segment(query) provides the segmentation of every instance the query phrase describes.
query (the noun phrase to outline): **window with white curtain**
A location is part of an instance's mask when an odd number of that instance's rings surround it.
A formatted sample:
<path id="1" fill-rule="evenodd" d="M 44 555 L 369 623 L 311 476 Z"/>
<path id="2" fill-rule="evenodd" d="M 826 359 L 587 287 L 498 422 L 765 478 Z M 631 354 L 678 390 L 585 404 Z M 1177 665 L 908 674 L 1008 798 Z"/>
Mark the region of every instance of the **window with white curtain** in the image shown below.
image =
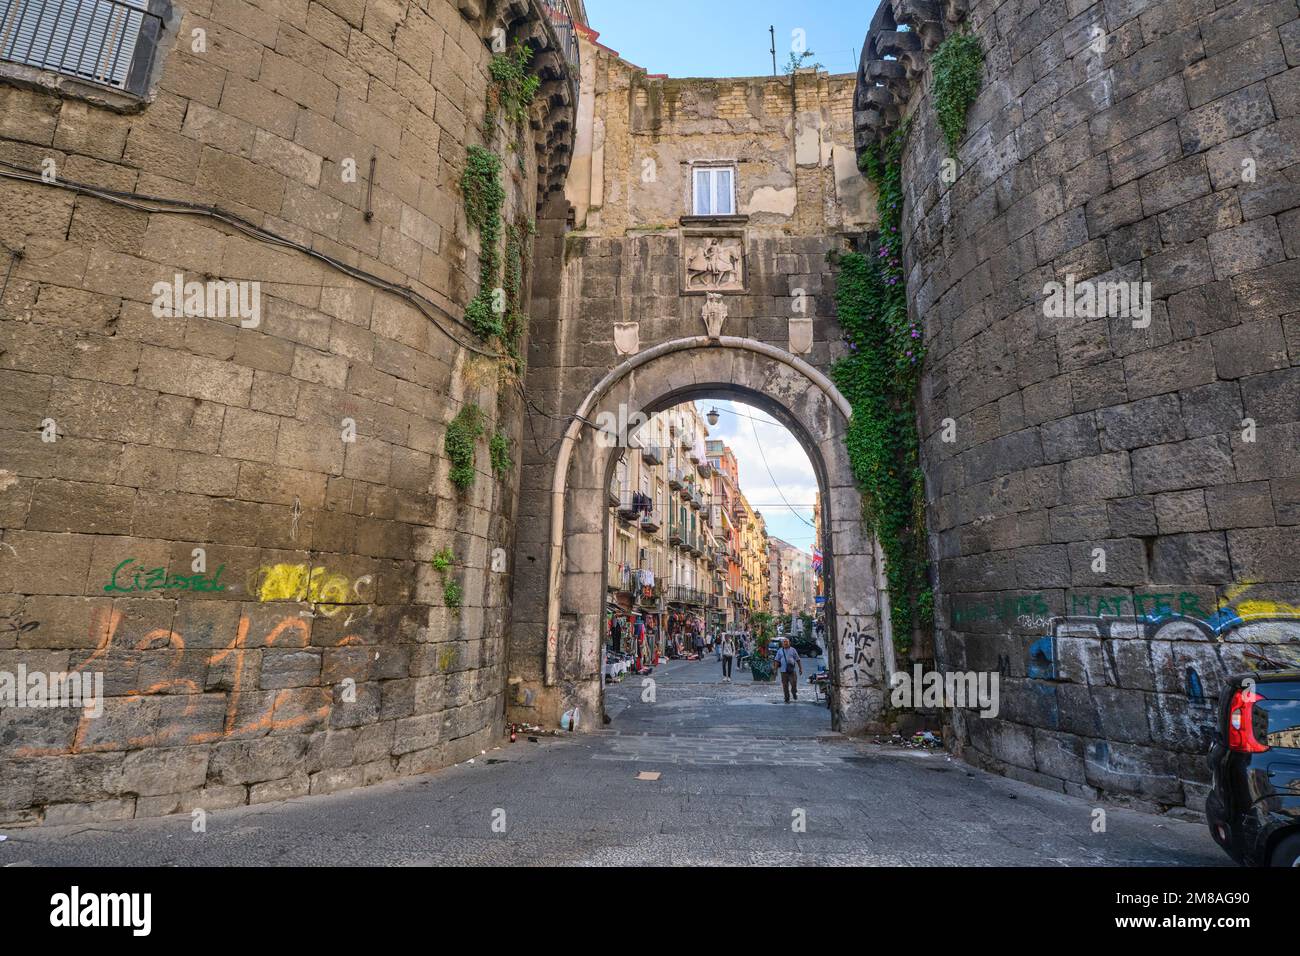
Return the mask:
<path id="1" fill-rule="evenodd" d="M 735 214 L 735 166 L 705 165 L 694 167 L 693 214 L 699 216 L 729 216 Z"/>

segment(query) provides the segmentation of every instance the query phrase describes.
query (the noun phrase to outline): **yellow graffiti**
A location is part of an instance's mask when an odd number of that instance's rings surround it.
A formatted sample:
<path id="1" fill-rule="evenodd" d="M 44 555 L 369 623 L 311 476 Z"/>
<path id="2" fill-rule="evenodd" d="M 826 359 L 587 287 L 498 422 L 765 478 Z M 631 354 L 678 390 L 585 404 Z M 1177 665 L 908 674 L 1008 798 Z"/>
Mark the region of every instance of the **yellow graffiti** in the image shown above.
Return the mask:
<path id="1" fill-rule="evenodd" d="M 316 610 L 327 617 L 333 617 L 350 605 L 358 603 L 354 598 L 362 598 L 362 590 L 371 582 L 368 575 L 353 581 L 344 575 L 330 572 L 323 566 L 311 567 L 306 564 L 277 564 L 257 569 L 254 589 L 260 602 L 281 601 L 308 602 L 315 606 Z"/>
<path id="2" fill-rule="evenodd" d="M 1224 595 L 1224 600 L 1243 621 L 1280 618 L 1300 618 L 1300 604 L 1292 604 L 1287 602 L 1264 599 L 1239 599 L 1257 585 L 1246 582 L 1227 589 Z"/>

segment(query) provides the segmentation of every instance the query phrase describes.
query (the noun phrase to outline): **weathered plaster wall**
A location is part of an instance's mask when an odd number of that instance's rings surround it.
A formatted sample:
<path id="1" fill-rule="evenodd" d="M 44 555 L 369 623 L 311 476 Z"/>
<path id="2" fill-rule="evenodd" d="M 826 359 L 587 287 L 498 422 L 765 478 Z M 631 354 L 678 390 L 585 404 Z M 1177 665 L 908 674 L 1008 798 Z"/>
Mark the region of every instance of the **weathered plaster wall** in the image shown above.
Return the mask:
<path id="1" fill-rule="evenodd" d="M 1002 712 L 996 721 L 958 714 L 968 756 L 1044 786 L 1087 794 L 1102 791 L 1161 806 L 1202 806 L 1207 783 L 1204 757 L 1226 676 L 1253 668 L 1245 655 L 1300 638 L 1300 510 L 1300 18 L 1295 1 L 1125 0 L 973 3 L 968 20 L 987 50 L 984 88 L 970 114 L 955 184 L 940 180 L 945 149 L 933 113 L 928 65 L 896 112 L 913 119 L 904 161 L 909 295 L 930 347 L 919 406 L 939 599 L 939 654 L 949 669 L 1002 671 Z M 1044 311 L 1044 285 L 1066 279 L 1151 283 L 1150 327 L 1134 328 L 1131 318 L 1051 318 Z M 955 442 L 942 441 L 946 421 L 955 422 Z M 900 21 L 920 4 L 896 3 Z"/>
<path id="2" fill-rule="evenodd" d="M 520 404 L 459 318 L 478 285 L 478 235 L 467 228 L 458 187 L 468 145 L 482 142 L 490 31 L 503 25 L 515 36 L 544 36 L 536 6 L 519 2 L 473 11 L 470 4 L 285 0 L 251 4 L 188 1 L 152 101 L 124 114 L 0 81 L 0 159 L 38 173 L 52 159 L 60 179 L 216 206 L 426 297 L 430 313 L 307 255 L 245 236 L 210 218 L 136 210 L 48 185 L 0 180 L 0 240 L 16 257 L 0 309 L 0 671 L 102 673 L 107 700 L 98 718 L 73 709 L 0 709 L 0 822 L 8 824 L 147 816 L 325 792 L 443 766 L 480 749 L 501 730 L 509 575 L 491 571 L 493 550 L 510 551 L 516 476 L 494 477 L 481 441 L 474 489 L 459 494 L 449 481 L 443 433 L 464 402 L 475 402 L 519 444 Z M 535 61 L 547 82 L 521 139 L 505 161 L 506 218 L 527 220 L 562 167 L 572 94 L 550 49 Z M 156 317 L 153 284 L 176 276 L 261 282 L 261 326 L 241 328 L 238 317 Z M 453 612 L 429 558 L 451 547 L 464 607 Z M 193 29 L 206 30 L 206 51 L 189 47 Z M 356 181 L 341 175 L 345 160 L 356 160 Z M 207 571 L 196 575 L 194 549 L 202 549 Z"/>
<path id="3" fill-rule="evenodd" d="M 575 208 L 577 226 L 587 234 L 617 236 L 629 229 L 670 228 L 688 211 L 691 162 L 716 159 L 739 162 L 737 212 L 749 216 L 751 226 L 795 235 L 857 230 L 875 219 L 869 188 L 856 171 L 852 115 L 853 77 L 803 70 L 795 76 L 709 79 L 674 79 L 650 76 L 597 42 L 584 42 L 582 111 L 573 167 L 565 191 Z"/>

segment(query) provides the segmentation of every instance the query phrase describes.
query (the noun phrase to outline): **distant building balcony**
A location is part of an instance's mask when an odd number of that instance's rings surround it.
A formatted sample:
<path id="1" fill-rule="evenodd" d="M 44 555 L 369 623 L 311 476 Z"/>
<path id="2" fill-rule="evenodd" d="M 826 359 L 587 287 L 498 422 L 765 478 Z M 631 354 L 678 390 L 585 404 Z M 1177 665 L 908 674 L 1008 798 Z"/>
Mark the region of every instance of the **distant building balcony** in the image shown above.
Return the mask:
<path id="1" fill-rule="evenodd" d="M 625 493 L 621 495 L 617 508 L 618 517 L 630 523 L 639 523 L 642 515 L 653 512 L 653 501 L 648 495 L 638 492 Z"/>

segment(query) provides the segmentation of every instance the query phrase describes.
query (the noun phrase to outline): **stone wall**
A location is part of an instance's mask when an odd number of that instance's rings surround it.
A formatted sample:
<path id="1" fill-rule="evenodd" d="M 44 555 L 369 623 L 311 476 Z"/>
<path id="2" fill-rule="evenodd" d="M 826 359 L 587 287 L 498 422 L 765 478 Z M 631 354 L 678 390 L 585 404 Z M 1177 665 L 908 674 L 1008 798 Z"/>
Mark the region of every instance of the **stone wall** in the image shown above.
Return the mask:
<path id="1" fill-rule="evenodd" d="M 925 41 L 900 41 L 891 21 L 876 23 L 882 49 L 911 44 L 897 68 L 873 67 L 889 89 L 859 90 L 863 140 L 911 117 L 903 165 L 909 296 L 925 326 L 929 352 L 919 405 L 939 601 L 939 649 L 947 668 L 1002 671 L 1001 715 L 995 721 L 957 713 L 968 756 L 1020 778 L 1083 795 L 1101 791 L 1154 805 L 1201 808 L 1208 783 L 1204 757 L 1227 675 L 1253 669 L 1248 651 L 1288 656 L 1276 646 L 1300 638 L 1300 504 L 1300 17 L 1295 0 L 1099 0 L 974 2 L 966 19 L 986 49 L 983 91 L 970 111 L 954 184 L 943 181 L 944 145 L 930 97 L 929 54 L 957 17 L 935 23 L 922 4 L 898 2 L 889 10 Z M 1150 283 L 1150 316 L 1054 317 L 1045 307 L 1048 282 Z"/>
<path id="2" fill-rule="evenodd" d="M 531 220 L 539 200 L 564 178 L 575 93 L 538 4 L 343 0 L 194 0 L 177 9 L 156 85 L 147 101 L 104 104 L 20 83 L 8 63 L 0 72 L 0 233 L 7 275 L 0 315 L 0 671 L 102 675 L 103 711 L 0 707 L 0 824 L 139 817 L 325 792 L 443 766 L 476 752 L 501 733 L 504 635 L 509 616 L 508 555 L 518 472 L 492 473 L 485 438 L 476 444 L 476 482 L 467 493 L 452 486 L 443 440 L 448 421 L 472 401 L 519 446 L 520 398 L 499 384 L 496 351 L 467 329 L 461 313 L 479 285 L 478 232 L 467 227 L 458 188 L 468 146 L 482 143 L 492 32 L 532 41 L 543 89 L 524 125 L 499 129 L 508 222 Z M 259 322 L 213 313 L 159 315 L 157 283 L 258 282 Z M 429 560 L 447 547 L 455 556 L 446 576 L 461 586 L 461 608 L 447 607 L 445 581 Z M 72 182 L 129 195 L 129 204 L 62 185 Z M 204 213 L 212 205 L 240 218 L 238 223 Z"/>

